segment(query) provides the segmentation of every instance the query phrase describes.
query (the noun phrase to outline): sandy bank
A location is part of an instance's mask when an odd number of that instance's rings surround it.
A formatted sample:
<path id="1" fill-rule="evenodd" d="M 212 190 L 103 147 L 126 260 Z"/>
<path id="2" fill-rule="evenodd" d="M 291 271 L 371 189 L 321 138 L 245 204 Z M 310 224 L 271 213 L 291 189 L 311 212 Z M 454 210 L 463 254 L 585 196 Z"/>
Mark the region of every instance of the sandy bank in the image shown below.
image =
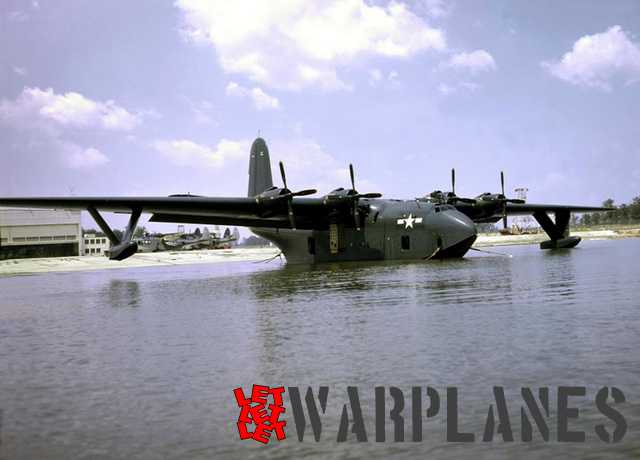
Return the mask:
<path id="1" fill-rule="evenodd" d="M 479 234 L 474 246 L 480 247 L 493 246 L 533 244 L 538 244 L 550 238 L 544 233 L 538 233 L 536 234 L 510 235 L 490 234 Z M 571 232 L 571 236 L 580 236 L 583 240 L 606 239 L 614 239 L 632 237 L 640 237 L 640 231 L 626 230 L 622 231 L 606 230 L 591 230 L 587 231 L 575 231 Z"/>
<path id="2" fill-rule="evenodd" d="M 230 261 L 262 261 L 277 255 L 280 251 L 275 248 L 238 248 L 223 250 L 203 250 L 183 252 L 173 252 L 139 253 L 121 262 L 111 261 L 102 256 L 85 256 L 57 258 L 17 259 L 0 261 L 0 275 L 14 275 L 61 271 L 75 271 L 159 266 L 225 262 Z M 549 238 L 544 233 L 536 234 L 503 236 L 498 234 L 480 234 L 474 246 L 479 247 L 531 244 L 537 244 Z M 614 239 L 632 237 L 640 237 L 640 229 L 576 231 L 571 235 L 579 236 L 586 240 L 593 239 Z"/>
<path id="3" fill-rule="evenodd" d="M 0 261 L 0 275 L 26 274 L 59 271 L 74 271 L 108 269 L 159 266 L 207 263 L 217 263 L 231 261 L 261 261 L 274 256 L 280 252 L 277 248 L 235 248 L 233 249 L 205 250 L 178 252 L 139 253 L 123 261 L 112 261 L 103 256 L 85 256 L 53 258 L 16 259 Z"/>

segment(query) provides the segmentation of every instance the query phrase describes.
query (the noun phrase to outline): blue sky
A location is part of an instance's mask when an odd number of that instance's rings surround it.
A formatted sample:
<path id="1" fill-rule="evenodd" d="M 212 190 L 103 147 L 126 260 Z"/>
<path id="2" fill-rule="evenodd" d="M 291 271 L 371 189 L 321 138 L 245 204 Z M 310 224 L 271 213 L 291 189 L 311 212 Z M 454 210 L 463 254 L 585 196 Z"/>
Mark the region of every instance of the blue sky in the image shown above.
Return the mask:
<path id="1" fill-rule="evenodd" d="M 347 165 L 353 161 L 360 191 L 379 191 L 390 198 L 411 198 L 449 187 L 450 167 L 457 168 L 457 194 L 472 195 L 499 189 L 499 170 L 505 170 L 508 188 L 529 187 L 529 201 L 597 205 L 610 196 L 620 204 L 640 194 L 640 8 L 638 1 L 460 1 L 430 0 L 399 2 L 350 0 L 313 2 L 301 1 L 237 2 L 219 1 L 57 2 L 4 0 L 0 6 L 0 195 L 164 195 L 188 192 L 213 196 L 245 196 L 247 183 L 248 146 L 259 131 L 269 145 L 273 162 L 283 158 L 292 188 L 317 187 L 321 193 L 348 184 Z"/>

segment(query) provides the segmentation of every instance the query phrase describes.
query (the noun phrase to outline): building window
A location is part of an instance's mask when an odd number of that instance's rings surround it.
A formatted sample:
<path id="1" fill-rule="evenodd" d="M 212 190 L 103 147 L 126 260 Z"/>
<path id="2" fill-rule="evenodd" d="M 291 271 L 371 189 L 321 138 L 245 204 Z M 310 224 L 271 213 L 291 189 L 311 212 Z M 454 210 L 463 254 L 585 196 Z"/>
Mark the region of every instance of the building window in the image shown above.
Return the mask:
<path id="1" fill-rule="evenodd" d="M 103 238 L 102 241 L 103 244 L 106 244 L 107 240 L 106 242 L 106 238 Z"/>
<path id="2" fill-rule="evenodd" d="M 26 237 L 27 241 L 38 241 L 39 239 L 39 237 L 35 236 L 31 236 L 33 237 Z"/>
<path id="3" fill-rule="evenodd" d="M 42 241 L 48 241 L 52 240 L 52 237 L 50 236 L 41 236 L 40 239 Z"/>
<path id="4" fill-rule="evenodd" d="M 95 239 L 91 239 L 90 242 L 90 244 L 95 244 Z"/>
<path id="5" fill-rule="evenodd" d="M 401 246 L 402 250 L 410 250 L 410 236 L 408 235 L 404 235 L 402 236 L 401 237 Z"/>
<path id="6" fill-rule="evenodd" d="M 13 241 L 17 241 L 21 242 L 25 241 L 25 238 L 23 237 L 15 237 L 14 236 Z"/>
<path id="7" fill-rule="evenodd" d="M 95 249 L 93 248 L 92 247 L 90 251 L 92 255 L 94 252 L 95 254 Z"/>
<path id="8" fill-rule="evenodd" d="M 59 236 L 54 236 L 54 240 L 64 240 L 65 238 L 65 236 L 63 235 L 57 235 Z"/>
<path id="9" fill-rule="evenodd" d="M 6 242 L 7 240 L 7 238 L 3 237 L 1 239 L 0 237 L 0 242 Z"/>
<path id="10" fill-rule="evenodd" d="M 87 239 L 85 239 L 84 242 L 85 245 L 88 245 L 89 244 L 89 240 Z"/>
<path id="11" fill-rule="evenodd" d="M 66 235 L 66 239 L 69 240 L 75 240 L 76 238 L 76 236 L 74 235 Z"/>
<path id="12" fill-rule="evenodd" d="M 85 249 L 84 253 L 85 251 L 85 254 L 89 254 L 89 249 Z"/>
<path id="13" fill-rule="evenodd" d="M 97 248 L 96 251 L 96 253 L 100 254 L 101 253 L 101 249 L 99 248 Z"/>

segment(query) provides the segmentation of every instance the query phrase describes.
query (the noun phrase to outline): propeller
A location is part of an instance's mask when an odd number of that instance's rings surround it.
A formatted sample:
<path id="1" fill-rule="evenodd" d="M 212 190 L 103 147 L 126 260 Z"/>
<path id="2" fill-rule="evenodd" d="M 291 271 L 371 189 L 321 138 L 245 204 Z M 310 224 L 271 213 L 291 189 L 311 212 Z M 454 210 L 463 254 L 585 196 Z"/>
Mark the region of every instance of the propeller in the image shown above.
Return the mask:
<path id="1" fill-rule="evenodd" d="M 349 171 L 350 175 L 351 185 L 352 186 L 350 196 L 353 202 L 353 212 L 355 223 L 356 228 L 359 232 L 360 228 L 360 223 L 358 202 L 360 198 L 379 198 L 383 195 L 377 192 L 360 194 L 356 191 L 355 186 L 354 169 L 352 164 L 350 162 L 349 167 Z"/>
<path id="2" fill-rule="evenodd" d="M 501 190 L 501 194 L 497 197 L 502 203 L 502 213 L 503 227 L 505 230 L 508 228 L 507 217 L 507 209 L 506 204 L 509 203 L 520 204 L 524 204 L 526 200 L 520 199 L 507 198 L 505 195 L 505 185 L 504 172 L 502 171 L 500 172 Z"/>
<path id="3" fill-rule="evenodd" d="M 352 196 L 354 196 L 358 198 L 378 198 L 382 197 L 382 194 L 377 192 L 361 194 L 357 192 L 355 188 L 354 173 L 354 169 L 352 164 L 349 164 L 349 169 L 352 188 L 352 189 L 354 193 Z"/>
<path id="4" fill-rule="evenodd" d="M 452 190 L 452 193 L 455 197 L 455 170 L 453 167 L 451 171 Z"/>
<path id="5" fill-rule="evenodd" d="M 452 168 L 451 173 L 451 177 L 452 191 L 446 194 L 446 204 L 454 204 L 457 202 L 468 203 L 472 204 L 476 202 L 475 199 L 459 197 L 455 194 L 455 170 L 456 169 Z"/>
<path id="6" fill-rule="evenodd" d="M 282 199 L 283 198 L 287 200 L 287 207 L 289 220 L 291 225 L 292 229 L 296 228 L 295 222 L 295 218 L 292 205 L 292 201 L 293 197 L 298 196 L 304 196 L 314 194 L 318 191 L 314 189 L 307 189 L 295 192 L 293 192 L 288 188 L 286 179 L 286 175 L 283 162 L 280 160 L 279 165 L 280 171 L 284 187 L 280 192 L 278 198 Z"/>
<path id="7" fill-rule="evenodd" d="M 505 197 L 504 182 L 504 172 L 502 171 L 500 172 L 501 188 L 501 196 L 504 201 L 502 208 L 503 212 L 503 218 L 502 216 L 503 224 L 503 229 L 507 229 L 508 227 L 506 209 L 506 205 L 507 201 Z"/>

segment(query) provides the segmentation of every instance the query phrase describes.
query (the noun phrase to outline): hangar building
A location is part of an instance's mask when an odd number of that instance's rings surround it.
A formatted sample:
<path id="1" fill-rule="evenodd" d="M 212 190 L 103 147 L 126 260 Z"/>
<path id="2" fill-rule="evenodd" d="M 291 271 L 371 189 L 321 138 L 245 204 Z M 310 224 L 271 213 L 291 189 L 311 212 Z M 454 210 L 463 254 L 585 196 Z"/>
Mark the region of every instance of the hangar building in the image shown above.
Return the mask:
<path id="1" fill-rule="evenodd" d="M 81 233 L 81 211 L 30 209 L 12 209 L 0 208 L 0 260 L 18 258 L 49 257 L 76 256 L 80 255 Z"/>

